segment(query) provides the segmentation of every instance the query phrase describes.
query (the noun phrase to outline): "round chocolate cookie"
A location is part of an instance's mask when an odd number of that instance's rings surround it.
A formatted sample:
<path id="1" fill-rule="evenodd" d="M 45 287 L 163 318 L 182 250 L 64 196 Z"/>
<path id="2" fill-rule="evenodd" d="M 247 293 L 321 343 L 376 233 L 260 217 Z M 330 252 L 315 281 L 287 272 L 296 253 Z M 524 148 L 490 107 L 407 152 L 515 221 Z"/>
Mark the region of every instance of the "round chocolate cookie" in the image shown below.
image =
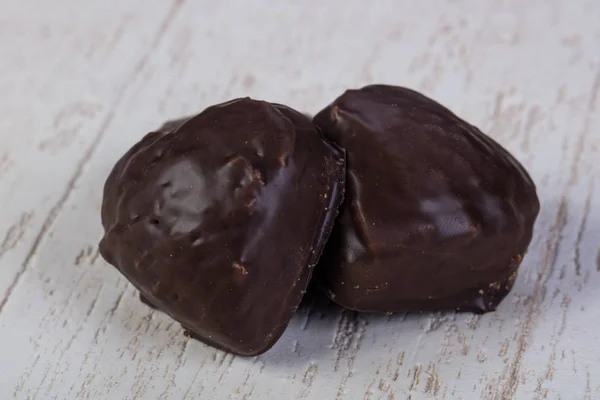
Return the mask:
<path id="1" fill-rule="evenodd" d="M 166 124 L 157 131 L 148 134 L 118 161 L 105 184 L 101 218 L 106 233 L 100 244 L 101 254 L 133 283 L 147 303 L 167 313 L 182 324 L 187 334 L 214 346 L 242 355 L 257 355 L 269 349 L 281 335 L 299 304 L 330 232 L 343 195 L 345 174 L 344 152 L 324 139 L 306 116 L 285 106 L 245 98 L 210 107 L 196 116 Z"/>
<path id="2" fill-rule="evenodd" d="M 315 116 L 314 121 L 324 135 L 346 150 L 348 168 L 346 198 L 317 272 L 319 283 L 334 301 L 350 309 L 377 312 L 395 312 L 451 309 L 484 312 L 493 310 L 512 288 L 520 264 L 532 237 L 533 226 L 539 210 L 535 186 L 525 169 L 500 145 L 438 103 L 414 91 L 400 87 L 373 85 L 357 90 L 349 90 Z"/>

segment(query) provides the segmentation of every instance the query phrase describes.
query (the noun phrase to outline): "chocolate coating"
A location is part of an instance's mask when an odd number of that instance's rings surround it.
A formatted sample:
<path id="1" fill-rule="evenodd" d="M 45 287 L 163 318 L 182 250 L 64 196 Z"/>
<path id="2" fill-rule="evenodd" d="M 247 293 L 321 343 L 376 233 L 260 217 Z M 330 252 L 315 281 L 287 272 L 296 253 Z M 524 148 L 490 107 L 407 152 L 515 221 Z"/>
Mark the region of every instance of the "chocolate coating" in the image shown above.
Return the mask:
<path id="1" fill-rule="evenodd" d="M 523 167 L 500 145 L 438 103 L 414 91 L 400 87 L 373 85 L 357 90 L 349 90 L 315 116 L 314 121 L 326 137 L 337 143 L 347 151 L 347 179 L 346 198 L 317 272 L 319 283 L 334 301 L 350 309 L 377 312 L 400 312 L 451 309 L 484 312 L 493 310 L 512 288 L 519 265 L 531 240 L 533 227 L 539 208 L 535 185 Z"/>
<path id="2" fill-rule="evenodd" d="M 167 313 L 182 324 L 188 335 L 220 348 L 242 355 L 257 355 L 269 349 L 282 334 L 300 302 L 333 224 L 344 190 L 345 168 L 344 152 L 324 139 L 305 116 L 287 107 L 245 98 L 210 107 L 198 115 L 184 121 L 174 121 L 147 135 L 118 161 L 105 184 L 101 219 L 106 232 L 100 244 L 101 254 L 134 284 L 145 302 Z"/>

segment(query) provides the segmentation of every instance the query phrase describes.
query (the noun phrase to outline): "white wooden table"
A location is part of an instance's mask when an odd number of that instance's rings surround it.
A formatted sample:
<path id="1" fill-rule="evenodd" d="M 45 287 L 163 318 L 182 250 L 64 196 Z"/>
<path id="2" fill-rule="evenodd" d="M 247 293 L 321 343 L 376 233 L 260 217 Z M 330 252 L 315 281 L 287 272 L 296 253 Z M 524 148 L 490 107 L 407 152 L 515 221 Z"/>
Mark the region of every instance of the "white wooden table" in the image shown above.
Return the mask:
<path id="1" fill-rule="evenodd" d="M 0 0 L 0 398 L 35 399 L 506 399 L 600 399 L 600 1 L 594 0 L 315 1 L 69 0 Z M 305 306 L 294 318 L 284 336 L 270 352 L 254 359 L 235 357 L 184 337 L 179 324 L 141 304 L 133 287 L 98 256 L 97 243 L 102 233 L 99 214 L 103 182 L 116 159 L 145 133 L 167 119 L 196 112 L 213 103 L 245 95 L 284 103 L 308 112 L 316 112 L 347 88 L 375 82 L 409 86 L 437 99 L 505 145 L 527 166 L 538 185 L 542 208 L 531 247 L 514 290 L 495 313 L 479 316 L 451 313 L 382 317 L 343 312 L 334 307 Z"/>

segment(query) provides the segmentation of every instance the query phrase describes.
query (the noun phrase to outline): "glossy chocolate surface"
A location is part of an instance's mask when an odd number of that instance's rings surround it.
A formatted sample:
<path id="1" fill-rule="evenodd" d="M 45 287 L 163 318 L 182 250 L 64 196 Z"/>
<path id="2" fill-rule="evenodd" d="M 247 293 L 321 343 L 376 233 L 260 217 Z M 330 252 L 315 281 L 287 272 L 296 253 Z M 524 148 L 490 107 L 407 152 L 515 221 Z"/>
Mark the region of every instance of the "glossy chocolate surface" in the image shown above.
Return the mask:
<path id="1" fill-rule="evenodd" d="M 531 239 L 533 226 L 539 210 L 539 204 L 534 183 L 521 165 L 504 148 L 436 102 L 412 90 L 392 86 L 374 85 L 346 92 L 318 114 L 313 120 L 325 135 L 347 151 L 347 184 L 345 201 L 317 271 L 319 283 L 334 301 L 350 309 L 377 312 L 417 311 L 451 309 L 484 312 L 493 310 L 512 288 L 519 266 Z"/>
<path id="2" fill-rule="evenodd" d="M 102 219 L 105 235 L 100 244 L 102 256 L 121 271 L 139 290 L 145 302 L 167 313 L 182 324 L 187 334 L 214 346 L 242 355 L 257 355 L 269 349 L 283 333 L 300 301 L 329 234 L 343 196 L 345 172 L 344 152 L 321 137 L 308 118 L 288 107 L 245 98 L 210 107 L 192 118 L 169 122 L 157 131 L 147 135 L 118 161 L 106 182 L 102 210 Z"/>

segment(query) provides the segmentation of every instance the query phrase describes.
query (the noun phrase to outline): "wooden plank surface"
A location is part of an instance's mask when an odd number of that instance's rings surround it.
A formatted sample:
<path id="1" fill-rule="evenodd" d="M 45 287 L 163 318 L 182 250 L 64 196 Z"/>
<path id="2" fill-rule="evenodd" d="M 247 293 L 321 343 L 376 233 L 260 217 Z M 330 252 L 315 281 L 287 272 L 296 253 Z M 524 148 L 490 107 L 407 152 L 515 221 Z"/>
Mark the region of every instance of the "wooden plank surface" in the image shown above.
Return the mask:
<path id="1" fill-rule="evenodd" d="M 190 398 L 219 399 L 600 399 L 600 308 L 597 298 L 600 278 L 600 3 L 594 0 L 412 1 L 192 1 L 174 0 L 84 2 L 72 0 L 1 0 L 0 36 L 0 286 L 0 398 L 41 399 Z M 115 161 L 132 143 L 166 119 L 196 112 L 213 103 L 245 95 L 283 103 L 314 113 L 346 89 L 374 82 L 406 85 L 434 97 L 502 143 L 528 167 L 538 186 L 542 208 L 531 247 L 514 290 L 495 313 L 479 316 L 451 312 L 383 317 L 346 312 L 317 300 L 303 306 L 280 341 L 266 354 L 252 359 L 235 357 L 184 337 L 179 324 L 139 303 L 134 289 L 98 256 L 96 245 L 102 233 L 98 215 L 104 179 Z"/>

